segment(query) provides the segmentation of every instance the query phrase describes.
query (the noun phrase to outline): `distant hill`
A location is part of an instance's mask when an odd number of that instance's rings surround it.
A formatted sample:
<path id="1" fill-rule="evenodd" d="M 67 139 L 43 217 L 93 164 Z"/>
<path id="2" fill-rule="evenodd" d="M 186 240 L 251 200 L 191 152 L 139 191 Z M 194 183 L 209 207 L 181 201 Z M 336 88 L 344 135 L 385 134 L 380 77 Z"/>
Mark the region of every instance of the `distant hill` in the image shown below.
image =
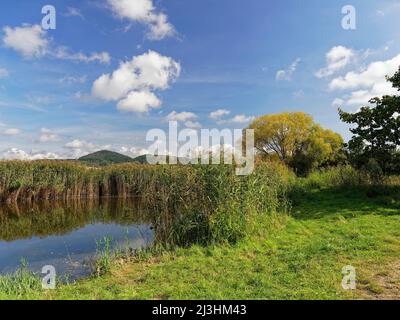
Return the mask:
<path id="1" fill-rule="evenodd" d="M 77 160 L 78 161 L 90 165 L 100 166 L 104 166 L 113 164 L 128 163 L 133 163 L 148 164 L 147 159 L 147 155 L 142 155 L 135 158 L 132 158 L 128 156 L 123 155 L 119 153 L 106 150 L 95 152 L 82 157 Z M 171 158 L 177 159 L 175 157 L 167 156 L 167 164 Z M 177 161 L 178 163 L 185 158 L 178 158 Z"/>
<path id="2" fill-rule="evenodd" d="M 147 160 L 147 155 L 143 155 L 139 156 L 133 159 L 133 161 L 139 163 L 143 164 L 147 164 L 148 163 Z"/>
<path id="3" fill-rule="evenodd" d="M 87 164 L 98 165 L 103 166 L 113 164 L 117 164 L 131 162 L 138 162 L 133 159 L 127 156 L 115 152 L 104 150 L 102 150 L 82 157 L 77 160 Z"/>
<path id="4" fill-rule="evenodd" d="M 148 164 L 147 159 L 147 155 L 142 155 L 133 159 L 133 161 L 139 163 L 144 164 Z M 174 159 L 176 163 L 177 161 L 179 164 L 181 160 L 190 160 L 187 158 L 180 157 L 178 158 L 170 156 L 167 156 L 167 163 L 169 163 L 169 161 Z"/>

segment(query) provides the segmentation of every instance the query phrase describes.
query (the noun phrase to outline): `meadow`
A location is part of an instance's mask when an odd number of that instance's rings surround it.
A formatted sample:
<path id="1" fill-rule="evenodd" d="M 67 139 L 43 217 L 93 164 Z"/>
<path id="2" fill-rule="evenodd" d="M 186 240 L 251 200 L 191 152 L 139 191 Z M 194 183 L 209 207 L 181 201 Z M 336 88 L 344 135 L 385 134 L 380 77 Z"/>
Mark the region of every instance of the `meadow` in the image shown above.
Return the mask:
<path id="1" fill-rule="evenodd" d="M 43 291 L 39 279 L 22 268 L 17 274 L 0 278 L 0 298 L 5 299 L 221 299 L 316 299 L 399 298 L 400 281 L 398 272 L 400 248 L 400 186 L 398 178 L 387 179 L 382 185 L 374 185 L 366 173 L 357 171 L 348 166 L 317 171 L 304 178 L 297 178 L 283 165 L 272 162 L 258 165 L 255 173 L 247 177 L 235 176 L 232 166 L 150 166 L 133 164 L 112 166 L 99 169 L 63 162 L 14 162 L 0 163 L 6 170 L 1 172 L 2 201 L 15 201 L 22 195 L 29 195 L 30 202 L 39 197 L 47 199 L 59 197 L 65 199 L 73 195 L 83 197 L 146 195 L 143 200 L 152 211 L 158 241 L 153 248 L 131 254 L 103 252 L 99 256 L 98 272 L 90 278 L 73 283 L 60 285 L 55 291 Z M 346 265 L 356 266 L 358 285 L 356 291 L 346 291 L 341 288 L 342 268 Z M 18 184 L 9 183 L 19 176 Z"/>

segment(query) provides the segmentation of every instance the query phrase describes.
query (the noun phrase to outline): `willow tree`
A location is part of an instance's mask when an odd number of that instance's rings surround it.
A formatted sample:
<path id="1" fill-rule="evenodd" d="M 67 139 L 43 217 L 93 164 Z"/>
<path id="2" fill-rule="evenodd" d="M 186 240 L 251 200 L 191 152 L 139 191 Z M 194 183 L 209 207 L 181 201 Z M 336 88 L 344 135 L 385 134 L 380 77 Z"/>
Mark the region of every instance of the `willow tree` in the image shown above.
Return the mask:
<path id="1" fill-rule="evenodd" d="M 302 112 L 285 112 L 285 113 L 265 115 L 255 119 L 248 128 L 254 129 L 255 141 L 255 147 L 259 153 L 269 156 L 273 155 L 277 155 L 281 161 L 295 169 L 296 173 L 303 174 L 325 163 L 334 162 L 337 160 L 343 145 L 343 140 L 340 135 L 330 130 L 323 129 L 320 125 L 316 124 L 311 116 Z"/>

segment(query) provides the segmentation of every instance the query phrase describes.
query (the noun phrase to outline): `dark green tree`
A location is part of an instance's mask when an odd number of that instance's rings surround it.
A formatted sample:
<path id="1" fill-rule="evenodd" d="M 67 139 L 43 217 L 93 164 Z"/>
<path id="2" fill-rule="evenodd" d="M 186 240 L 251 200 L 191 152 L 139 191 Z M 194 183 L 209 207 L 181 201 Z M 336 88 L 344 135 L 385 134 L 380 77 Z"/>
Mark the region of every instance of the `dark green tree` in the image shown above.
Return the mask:
<path id="1" fill-rule="evenodd" d="M 355 113 L 348 113 L 339 109 L 340 119 L 346 123 L 354 125 L 354 128 L 349 130 L 354 134 L 347 146 L 349 153 L 349 158 L 352 164 L 359 168 L 365 167 L 370 163 L 372 158 L 377 162 L 385 174 L 400 173 L 400 156 L 399 152 L 400 144 L 400 95 L 384 96 L 381 98 L 375 97 L 368 102 L 374 107 L 365 106 Z M 400 91 L 400 68 L 393 77 L 388 77 L 387 80 L 392 83 L 393 87 Z"/>

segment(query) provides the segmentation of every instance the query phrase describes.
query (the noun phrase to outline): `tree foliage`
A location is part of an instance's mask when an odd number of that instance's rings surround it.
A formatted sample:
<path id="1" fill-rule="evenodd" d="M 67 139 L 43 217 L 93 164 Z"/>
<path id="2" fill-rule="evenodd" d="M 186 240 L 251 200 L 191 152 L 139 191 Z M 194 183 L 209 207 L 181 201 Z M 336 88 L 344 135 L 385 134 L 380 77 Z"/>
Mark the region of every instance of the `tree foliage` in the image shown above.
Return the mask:
<path id="1" fill-rule="evenodd" d="M 269 156 L 277 155 L 281 161 L 294 168 L 297 173 L 302 175 L 317 167 L 327 164 L 339 161 L 343 143 L 341 136 L 333 131 L 323 129 L 320 125 L 316 124 L 311 116 L 302 112 L 287 112 L 284 113 L 261 116 L 253 121 L 249 128 L 254 129 L 255 139 L 255 146 L 259 153 Z"/>
<path id="2" fill-rule="evenodd" d="M 366 167 L 372 158 L 379 164 L 385 174 L 396 173 L 400 173 L 400 157 L 399 153 L 400 141 L 400 96 L 384 96 L 381 98 L 375 97 L 369 101 L 373 107 L 368 106 L 362 107 L 357 113 L 348 113 L 339 109 L 340 120 L 356 126 L 350 130 L 353 134 L 352 139 L 348 142 L 349 157 L 353 165 L 359 168 Z M 392 77 L 387 80 L 392 83 L 393 87 L 400 91 L 400 70 Z"/>

